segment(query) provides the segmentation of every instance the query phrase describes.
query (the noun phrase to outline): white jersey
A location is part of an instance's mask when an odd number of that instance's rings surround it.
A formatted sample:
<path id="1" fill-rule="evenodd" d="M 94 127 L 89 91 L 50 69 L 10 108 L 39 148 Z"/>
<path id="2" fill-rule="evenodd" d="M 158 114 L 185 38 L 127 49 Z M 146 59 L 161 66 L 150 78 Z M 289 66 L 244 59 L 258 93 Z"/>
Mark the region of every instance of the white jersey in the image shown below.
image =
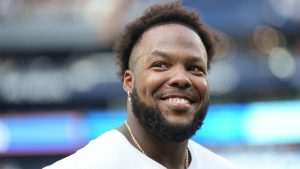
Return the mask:
<path id="1" fill-rule="evenodd" d="M 138 150 L 128 141 L 124 135 L 117 130 L 112 130 L 105 133 L 94 140 L 90 141 L 90 143 L 84 147 L 80 149 L 75 153 L 51 165 L 44 168 L 45 169 L 167 169 L 163 166 L 145 155 Z M 221 157 L 217 155 L 193 141 L 189 139 L 188 147 L 191 154 L 191 162 L 188 169 L 235 169 L 235 167 L 228 161 Z"/>

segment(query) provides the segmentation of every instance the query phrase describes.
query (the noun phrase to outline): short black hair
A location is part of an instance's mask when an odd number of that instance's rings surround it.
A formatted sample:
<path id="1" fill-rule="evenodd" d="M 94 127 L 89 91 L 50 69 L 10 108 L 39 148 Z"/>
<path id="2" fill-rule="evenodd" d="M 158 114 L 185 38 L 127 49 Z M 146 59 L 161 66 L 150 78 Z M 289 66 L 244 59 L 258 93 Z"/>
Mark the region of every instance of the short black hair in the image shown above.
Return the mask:
<path id="1" fill-rule="evenodd" d="M 114 47 L 114 50 L 117 56 L 117 63 L 119 67 L 118 75 L 123 82 L 123 77 L 124 73 L 129 67 L 129 62 L 130 56 L 134 47 L 138 42 L 143 33 L 149 29 L 157 25 L 168 23 L 178 23 L 186 26 L 194 30 L 199 36 L 202 40 L 206 49 L 208 57 L 208 68 L 210 67 L 210 63 L 212 59 L 215 52 L 215 45 L 217 38 L 216 34 L 208 27 L 203 23 L 198 15 L 195 11 L 190 10 L 183 6 L 178 2 L 159 5 L 154 5 L 144 11 L 143 15 L 138 18 L 132 22 L 125 26 L 124 30 L 116 40 Z"/>

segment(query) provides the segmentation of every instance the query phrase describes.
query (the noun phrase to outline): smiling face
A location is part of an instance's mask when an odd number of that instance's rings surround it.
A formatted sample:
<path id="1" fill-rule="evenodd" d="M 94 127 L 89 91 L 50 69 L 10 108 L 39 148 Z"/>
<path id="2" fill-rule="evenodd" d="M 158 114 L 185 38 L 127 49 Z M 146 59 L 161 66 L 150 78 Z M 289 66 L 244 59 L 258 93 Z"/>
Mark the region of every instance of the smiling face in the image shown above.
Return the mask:
<path id="1" fill-rule="evenodd" d="M 157 134 L 160 137 L 177 141 L 182 141 L 192 136 L 201 125 L 206 113 L 208 105 L 207 65 L 207 54 L 203 43 L 198 35 L 194 31 L 187 27 L 179 24 L 166 24 L 153 27 L 144 33 L 133 51 L 130 61 L 130 70 L 125 71 L 124 80 L 124 89 L 132 93 L 132 112 L 142 125 L 156 134 L 160 130 L 165 130 L 164 133 L 173 133 L 173 136 L 166 138 L 163 133 Z M 179 138 L 175 135 L 181 135 Z"/>

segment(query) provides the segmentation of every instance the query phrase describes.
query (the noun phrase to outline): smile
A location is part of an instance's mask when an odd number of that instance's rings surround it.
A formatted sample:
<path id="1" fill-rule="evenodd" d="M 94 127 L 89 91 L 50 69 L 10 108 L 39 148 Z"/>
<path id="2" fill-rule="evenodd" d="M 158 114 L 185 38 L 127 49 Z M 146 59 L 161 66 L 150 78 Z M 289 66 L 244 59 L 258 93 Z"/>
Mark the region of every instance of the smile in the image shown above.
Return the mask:
<path id="1" fill-rule="evenodd" d="M 189 99 L 177 96 L 169 96 L 163 99 L 162 100 L 163 105 L 164 105 L 176 111 L 184 112 L 190 110 L 191 106 L 192 106 L 191 101 L 190 99 L 189 101 Z"/>
<path id="2" fill-rule="evenodd" d="M 196 103 L 198 99 L 196 97 L 192 97 L 186 94 L 178 94 L 180 93 L 174 94 L 175 93 L 171 94 L 164 94 L 164 95 L 160 97 L 160 99 L 165 100 L 169 102 L 176 103 L 180 103 L 184 104 L 182 103 L 189 104 Z"/>
<path id="3" fill-rule="evenodd" d="M 185 104 L 189 104 L 189 101 L 187 99 L 181 98 L 169 98 L 165 100 L 171 103 Z"/>

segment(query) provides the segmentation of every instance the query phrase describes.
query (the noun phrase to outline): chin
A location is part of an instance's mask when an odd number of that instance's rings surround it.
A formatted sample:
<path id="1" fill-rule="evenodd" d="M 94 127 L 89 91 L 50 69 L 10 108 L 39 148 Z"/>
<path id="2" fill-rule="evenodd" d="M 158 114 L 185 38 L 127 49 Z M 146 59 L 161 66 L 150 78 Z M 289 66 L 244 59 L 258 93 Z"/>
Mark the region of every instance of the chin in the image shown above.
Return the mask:
<path id="1" fill-rule="evenodd" d="M 183 126 L 187 126 L 193 122 L 193 117 L 184 117 L 180 116 L 178 117 L 165 117 L 165 121 L 171 126 L 176 126 L 178 127 Z"/>
<path id="2" fill-rule="evenodd" d="M 134 89 L 131 96 L 131 103 L 132 111 L 135 117 L 144 128 L 157 137 L 163 140 L 166 140 L 174 142 L 181 142 L 191 138 L 202 125 L 204 119 L 207 111 L 208 106 L 208 102 L 202 108 L 198 110 L 194 109 L 194 113 L 190 111 L 184 111 L 176 112 L 169 108 L 163 107 L 164 109 L 159 108 L 155 108 L 148 106 L 139 98 L 137 93 L 135 89 Z"/>

